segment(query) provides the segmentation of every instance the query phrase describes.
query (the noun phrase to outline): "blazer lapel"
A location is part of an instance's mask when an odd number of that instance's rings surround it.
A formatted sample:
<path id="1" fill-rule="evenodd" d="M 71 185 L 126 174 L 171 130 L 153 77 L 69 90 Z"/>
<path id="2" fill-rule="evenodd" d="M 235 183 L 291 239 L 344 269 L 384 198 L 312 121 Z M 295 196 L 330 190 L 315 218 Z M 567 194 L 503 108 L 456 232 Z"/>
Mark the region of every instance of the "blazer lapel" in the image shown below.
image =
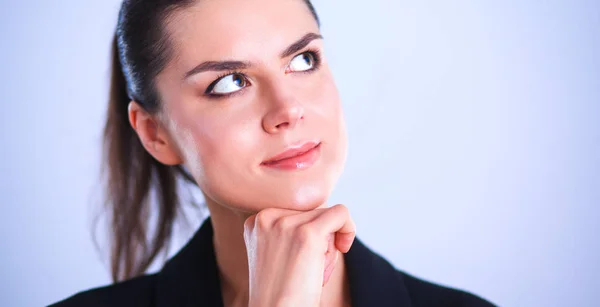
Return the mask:
<path id="1" fill-rule="evenodd" d="M 213 243 L 213 230 L 210 217 L 205 220 L 200 228 L 189 242 L 166 264 L 157 277 L 156 300 L 156 307 L 170 307 L 174 306 L 189 307 L 223 307 L 220 284 Z M 357 237 L 349 252 L 344 255 L 349 280 L 351 297 L 352 307 L 410 307 L 411 305 L 408 293 L 402 277 L 390 263 L 366 247 Z"/>
<path id="2" fill-rule="evenodd" d="M 193 237 L 165 266 L 158 275 L 157 287 L 156 291 L 157 307 L 171 307 L 175 306 L 188 307 L 222 307 L 223 305 L 218 271 L 215 256 L 213 244 L 213 230 L 210 218 L 207 218 Z"/>
<path id="3" fill-rule="evenodd" d="M 412 306 L 408 292 L 401 275 L 390 263 L 380 256 L 369 249 L 357 238 L 356 238 L 349 252 L 345 254 L 346 268 L 349 278 L 352 307 L 367 307 L 371 306 L 386 307 L 407 307 Z"/>

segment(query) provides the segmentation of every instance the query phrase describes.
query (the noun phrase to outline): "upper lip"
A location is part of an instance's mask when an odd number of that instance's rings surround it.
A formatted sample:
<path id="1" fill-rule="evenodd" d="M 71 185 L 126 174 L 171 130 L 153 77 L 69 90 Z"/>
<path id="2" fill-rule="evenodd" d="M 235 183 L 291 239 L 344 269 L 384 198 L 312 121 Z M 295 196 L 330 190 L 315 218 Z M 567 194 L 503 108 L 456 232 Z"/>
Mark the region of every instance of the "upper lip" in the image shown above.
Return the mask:
<path id="1" fill-rule="evenodd" d="M 299 142 L 289 146 L 282 152 L 273 156 L 262 162 L 264 164 L 271 163 L 303 154 L 318 146 L 321 142 L 312 140 L 310 141 Z"/>

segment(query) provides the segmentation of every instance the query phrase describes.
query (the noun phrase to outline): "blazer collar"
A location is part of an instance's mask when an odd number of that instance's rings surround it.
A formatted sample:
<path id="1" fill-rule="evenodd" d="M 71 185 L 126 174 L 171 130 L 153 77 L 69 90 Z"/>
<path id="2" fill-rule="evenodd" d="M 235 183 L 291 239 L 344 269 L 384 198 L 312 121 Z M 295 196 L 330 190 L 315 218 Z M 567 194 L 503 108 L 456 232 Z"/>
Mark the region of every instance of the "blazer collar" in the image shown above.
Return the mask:
<path id="1" fill-rule="evenodd" d="M 166 264 L 157 277 L 157 287 L 156 291 L 157 307 L 171 307 L 175 306 L 188 307 L 206 306 L 211 307 L 223 307 L 219 277 L 213 245 L 213 230 L 210 217 L 205 220 L 200 228 L 189 242 L 170 260 Z M 385 307 L 407 307 L 411 306 L 407 289 L 403 282 L 402 277 L 393 266 L 380 256 L 370 250 L 357 238 L 354 242 L 349 252 L 344 255 L 346 263 L 350 286 L 352 307 L 380 306 Z"/>
<path id="2" fill-rule="evenodd" d="M 346 261 L 346 268 L 349 278 L 352 307 L 366 307 L 370 306 L 387 307 L 408 307 L 412 306 L 410 300 L 408 291 L 404 283 L 402 276 L 390 263 L 367 247 L 356 237 L 351 248 L 344 256 Z"/>
<path id="3" fill-rule="evenodd" d="M 159 307 L 205 307 L 219 307 L 223 306 L 221 295 L 221 291 L 219 277 L 213 245 L 213 230 L 211 221 L 209 216 L 203 223 L 200 228 L 182 249 L 170 260 L 166 263 L 164 267 L 158 275 L 156 293 L 157 297 L 156 306 Z"/>

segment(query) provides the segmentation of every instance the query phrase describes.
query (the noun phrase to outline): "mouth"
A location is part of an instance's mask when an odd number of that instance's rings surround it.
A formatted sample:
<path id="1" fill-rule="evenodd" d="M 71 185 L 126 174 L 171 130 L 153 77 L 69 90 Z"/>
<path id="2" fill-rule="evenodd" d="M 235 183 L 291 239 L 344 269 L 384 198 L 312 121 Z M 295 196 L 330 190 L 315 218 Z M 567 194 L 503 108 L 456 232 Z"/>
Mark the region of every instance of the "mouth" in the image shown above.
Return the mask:
<path id="1" fill-rule="evenodd" d="M 262 162 L 261 165 L 266 167 L 284 170 L 297 170 L 309 168 L 311 166 L 317 161 L 320 156 L 321 142 L 309 141 L 300 144 L 296 146 L 291 146 L 282 152 Z"/>

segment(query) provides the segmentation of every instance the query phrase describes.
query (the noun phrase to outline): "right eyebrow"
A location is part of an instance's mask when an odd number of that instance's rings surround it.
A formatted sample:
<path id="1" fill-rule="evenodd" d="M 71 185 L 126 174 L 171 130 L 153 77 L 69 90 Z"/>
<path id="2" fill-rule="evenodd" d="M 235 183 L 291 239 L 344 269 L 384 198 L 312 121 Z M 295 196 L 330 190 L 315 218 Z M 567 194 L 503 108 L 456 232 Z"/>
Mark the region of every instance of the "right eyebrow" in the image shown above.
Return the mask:
<path id="1" fill-rule="evenodd" d="M 323 39 L 323 38 L 320 34 L 312 33 L 308 33 L 291 45 L 284 51 L 281 53 L 280 57 L 283 58 L 287 57 L 301 50 L 307 46 L 311 41 L 318 39 Z"/>
<path id="2" fill-rule="evenodd" d="M 188 78 L 199 73 L 207 71 L 224 71 L 239 70 L 246 69 L 251 66 L 250 63 L 241 61 L 208 61 L 200 64 L 195 67 L 186 73 L 184 79 Z"/>

